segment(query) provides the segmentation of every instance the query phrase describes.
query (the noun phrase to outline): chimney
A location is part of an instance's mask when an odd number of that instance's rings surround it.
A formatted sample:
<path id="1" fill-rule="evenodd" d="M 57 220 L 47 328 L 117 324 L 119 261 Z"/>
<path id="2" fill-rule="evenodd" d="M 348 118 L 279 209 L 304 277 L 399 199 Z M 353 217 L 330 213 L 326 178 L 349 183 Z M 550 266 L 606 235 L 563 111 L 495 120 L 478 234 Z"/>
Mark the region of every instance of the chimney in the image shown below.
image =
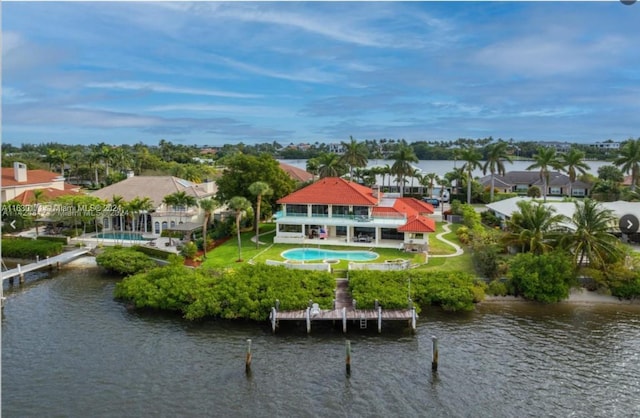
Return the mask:
<path id="1" fill-rule="evenodd" d="M 379 205 L 381 200 L 381 194 L 380 188 L 378 185 L 374 185 L 372 189 L 372 194 L 374 198 L 377 198 L 377 205 Z"/>
<path id="2" fill-rule="evenodd" d="M 27 180 L 27 168 L 26 164 L 18 162 L 14 162 L 14 177 L 16 181 L 21 182 L 26 182 Z"/>

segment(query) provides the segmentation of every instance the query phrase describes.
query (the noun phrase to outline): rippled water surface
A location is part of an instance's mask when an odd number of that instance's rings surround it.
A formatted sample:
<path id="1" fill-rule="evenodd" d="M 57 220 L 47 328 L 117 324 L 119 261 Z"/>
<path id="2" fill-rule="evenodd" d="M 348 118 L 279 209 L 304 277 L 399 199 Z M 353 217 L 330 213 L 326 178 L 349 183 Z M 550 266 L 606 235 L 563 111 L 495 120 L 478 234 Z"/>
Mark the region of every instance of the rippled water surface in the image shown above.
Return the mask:
<path id="1" fill-rule="evenodd" d="M 398 416 L 495 417 L 532 416 L 583 417 L 640 416 L 640 307 L 625 305 L 576 305 L 484 304 L 471 313 L 453 314 L 432 310 L 422 313 L 415 336 L 404 327 L 384 327 L 382 336 L 372 328 L 362 332 L 353 324 L 346 338 L 339 330 L 315 328 L 308 337 L 302 328 L 290 327 L 272 335 L 267 324 L 212 322 L 190 323 L 173 316 L 131 312 L 111 297 L 117 279 L 103 275 L 95 268 L 68 268 L 50 278 L 30 279 L 24 286 L 5 287 L 7 299 L 2 319 L 2 417 L 60 416 L 79 417 L 167 416 L 271 417 L 394 417 Z M 438 374 L 431 373 L 432 335 L 439 337 L 440 356 Z M 253 340 L 252 375 L 245 377 L 244 364 L 247 337 Z M 352 345 L 352 376 L 345 377 L 345 341 L 348 336 Z"/>

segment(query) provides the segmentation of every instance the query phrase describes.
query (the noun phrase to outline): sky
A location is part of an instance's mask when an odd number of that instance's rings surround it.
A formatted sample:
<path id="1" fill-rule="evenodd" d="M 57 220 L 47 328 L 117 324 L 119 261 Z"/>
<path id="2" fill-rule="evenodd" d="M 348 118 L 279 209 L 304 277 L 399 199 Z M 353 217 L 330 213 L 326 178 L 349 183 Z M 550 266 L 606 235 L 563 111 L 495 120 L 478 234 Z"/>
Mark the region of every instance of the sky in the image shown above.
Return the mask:
<path id="1" fill-rule="evenodd" d="M 130 144 L 141 142 L 154 146 L 162 139 L 176 143 L 212 146 L 227 144 L 331 142 L 372 139 L 404 139 L 410 142 L 490 137 L 523 141 L 561 141 L 587 143 L 640 137 L 640 41 L 637 35 L 640 24 L 640 4 L 625 5 L 615 0 L 596 2 L 50 2 L 2 2 L 2 139 L 3 143 Z"/>

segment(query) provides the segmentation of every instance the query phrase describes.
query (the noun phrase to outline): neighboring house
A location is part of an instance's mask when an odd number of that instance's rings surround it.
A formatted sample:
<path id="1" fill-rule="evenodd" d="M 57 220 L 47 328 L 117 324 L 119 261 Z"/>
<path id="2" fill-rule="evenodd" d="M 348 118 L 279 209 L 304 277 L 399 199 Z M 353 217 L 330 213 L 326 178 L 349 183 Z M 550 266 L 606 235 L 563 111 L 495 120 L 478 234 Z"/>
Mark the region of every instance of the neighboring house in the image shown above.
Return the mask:
<path id="1" fill-rule="evenodd" d="M 314 175 L 304 170 L 294 166 L 285 163 L 279 162 L 280 168 L 284 171 L 294 180 L 298 183 L 306 183 L 315 179 Z"/>
<path id="2" fill-rule="evenodd" d="M 515 197 L 488 204 L 487 203 L 486 208 L 494 213 L 503 223 L 509 220 L 515 212 L 521 211 L 517 204 L 519 201 L 532 201 L 532 198 L 526 197 Z M 614 201 L 616 202 L 599 202 L 600 206 L 605 209 L 611 210 L 615 218 L 621 218 L 625 215 L 633 215 L 640 220 L 640 202 Z M 536 201 L 547 207 L 553 208 L 555 214 L 562 215 L 569 219 L 574 215 L 576 206 L 574 202 L 552 201 L 547 201 L 545 204 L 538 199 Z M 611 226 L 612 233 L 619 233 L 620 229 L 617 223 Z M 574 229 L 573 223 L 565 222 L 560 225 L 569 229 Z"/>
<path id="3" fill-rule="evenodd" d="M 205 198 L 213 198 L 217 190 L 216 183 L 210 182 L 197 184 L 186 180 L 171 176 L 134 176 L 91 193 L 91 194 L 111 203 L 114 196 L 121 196 L 126 203 L 136 198 L 143 198 L 147 197 L 152 201 L 153 209 L 146 213 L 141 214 L 144 219 L 140 231 L 157 235 L 161 234 L 165 230 L 176 230 L 189 232 L 201 227 L 204 219 L 204 214 L 198 206 L 194 206 L 179 208 L 170 207 L 162 203 L 165 197 L 177 192 L 184 192 L 199 201 Z M 119 231 L 119 225 L 116 225 L 119 216 L 114 214 L 111 218 L 102 219 L 104 230 Z"/>
<path id="4" fill-rule="evenodd" d="M 276 230 L 275 243 L 303 243 L 401 248 L 416 251 L 428 251 L 428 234 L 435 231 L 435 221 L 427 216 L 435 212 L 431 205 L 413 198 L 395 196 L 381 193 L 378 189 L 373 189 L 336 177 L 326 177 L 277 201 L 283 207 L 276 218 Z"/>
<path id="5" fill-rule="evenodd" d="M 18 162 L 14 162 L 13 167 L 2 168 L 1 199 L 3 203 L 10 200 L 16 200 L 23 204 L 30 204 L 34 202 L 33 195 L 33 190 L 42 190 L 43 194 L 42 201 L 51 200 L 63 195 L 76 194 L 80 192 L 80 187 L 66 183 L 64 178 L 58 173 L 45 170 L 28 170 L 26 164 Z"/>
<path id="6" fill-rule="evenodd" d="M 538 171 L 509 171 L 503 176 L 495 175 L 495 190 L 499 192 L 526 194 L 529 188 L 536 186 L 543 192 L 543 182 Z M 549 178 L 547 196 L 568 196 L 571 187 L 573 197 L 581 197 L 588 196 L 591 189 L 591 185 L 587 183 L 577 180 L 571 184 L 567 175 L 559 172 L 551 172 Z M 491 188 L 491 175 L 488 175 L 478 180 L 484 188 Z"/>

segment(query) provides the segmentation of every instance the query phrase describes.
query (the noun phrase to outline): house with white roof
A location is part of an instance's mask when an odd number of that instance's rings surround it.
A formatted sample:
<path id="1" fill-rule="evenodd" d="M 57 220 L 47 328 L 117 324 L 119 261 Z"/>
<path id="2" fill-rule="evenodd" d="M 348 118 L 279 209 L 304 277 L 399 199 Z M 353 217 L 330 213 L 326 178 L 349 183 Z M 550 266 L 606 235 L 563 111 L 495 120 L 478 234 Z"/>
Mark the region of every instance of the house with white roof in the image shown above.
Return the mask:
<path id="1" fill-rule="evenodd" d="M 377 188 L 373 189 L 338 177 L 325 177 L 278 200 L 282 210 L 276 215 L 276 230 L 275 243 L 362 246 L 400 248 L 411 251 L 427 251 L 429 242 L 428 234 L 435 231 L 435 221 L 428 216 L 434 212 L 433 206 L 417 199 L 382 193 Z"/>

